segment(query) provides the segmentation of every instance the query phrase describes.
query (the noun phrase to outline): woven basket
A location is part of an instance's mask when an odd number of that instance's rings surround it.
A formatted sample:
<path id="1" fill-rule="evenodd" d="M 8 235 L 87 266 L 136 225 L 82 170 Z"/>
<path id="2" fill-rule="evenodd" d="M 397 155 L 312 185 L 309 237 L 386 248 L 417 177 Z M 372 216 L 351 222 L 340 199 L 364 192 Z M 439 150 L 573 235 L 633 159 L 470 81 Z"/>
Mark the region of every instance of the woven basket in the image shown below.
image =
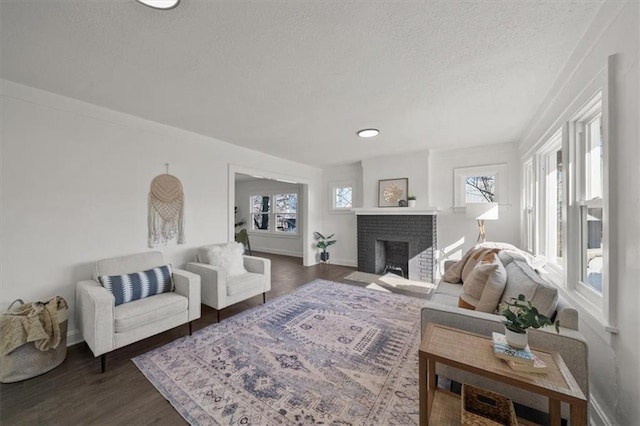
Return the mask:
<path id="1" fill-rule="evenodd" d="M 4 356 L 0 355 L 0 383 L 12 383 L 28 379 L 45 373 L 53 369 L 59 365 L 65 360 L 67 352 L 67 345 L 66 341 L 68 321 L 68 308 L 57 309 L 57 317 L 60 328 L 60 332 L 61 340 L 58 346 L 47 351 L 41 351 L 36 348 L 33 342 L 27 343 L 17 348 L 10 353 Z M 19 299 L 13 302 L 17 302 L 24 303 Z"/>
<path id="2" fill-rule="evenodd" d="M 518 425 L 513 405 L 510 399 L 496 393 L 468 385 L 463 383 L 462 393 L 461 425 L 484 426 L 497 426 L 501 425 L 514 426 Z"/>

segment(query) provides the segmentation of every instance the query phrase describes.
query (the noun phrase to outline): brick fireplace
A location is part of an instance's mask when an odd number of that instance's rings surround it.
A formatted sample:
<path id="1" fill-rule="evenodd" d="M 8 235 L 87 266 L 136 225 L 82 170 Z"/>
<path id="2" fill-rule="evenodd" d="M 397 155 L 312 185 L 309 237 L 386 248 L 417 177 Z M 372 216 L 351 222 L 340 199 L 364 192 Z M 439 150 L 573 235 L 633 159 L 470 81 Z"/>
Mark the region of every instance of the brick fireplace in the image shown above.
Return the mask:
<path id="1" fill-rule="evenodd" d="M 403 212 L 403 214 L 357 214 L 358 271 L 380 274 L 387 272 L 392 272 L 412 280 L 429 282 L 433 282 L 436 271 L 436 263 L 435 256 L 437 245 L 436 214 L 408 214 Z"/>

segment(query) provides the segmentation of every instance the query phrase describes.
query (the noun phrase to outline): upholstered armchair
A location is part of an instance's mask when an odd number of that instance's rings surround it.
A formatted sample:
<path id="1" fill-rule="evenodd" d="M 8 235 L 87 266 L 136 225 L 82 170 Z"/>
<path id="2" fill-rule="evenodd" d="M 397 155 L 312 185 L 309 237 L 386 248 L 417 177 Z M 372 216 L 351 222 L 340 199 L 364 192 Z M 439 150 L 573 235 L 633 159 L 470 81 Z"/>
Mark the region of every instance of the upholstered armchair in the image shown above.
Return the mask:
<path id="1" fill-rule="evenodd" d="M 101 260 L 95 263 L 93 279 L 78 282 L 76 286 L 76 322 L 85 341 L 96 357 L 101 356 L 102 373 L 106 368 L 106 354 L 114 350 L 186 323 L 189 323 L 189 334 L 191 334 L 191 322 L 201 316 L 200 295 L 200 277 L 190 272 L 172 268 L 164 263 L 162 253 L 155 251 Z M 161 289 L 160 282 L 164 279 L 166 286 Z"/>
<path id="2" fill-rule="evenodd" d="M 186 269 L 200 276 L 202 285 L 202 303 L 216 309 L 218 322 L 220 321 L 220 311 L 224 308 L 262 293 L 264 302 L 266 302 L 266 294 L 271 288 L 271 264 L 269 259 L 243 255 L 244 248 L 241 243 L 231 242 L 224 244 L 217 244 L 200 247 L 197 252 L 196 262 L 187 263 Z"/>

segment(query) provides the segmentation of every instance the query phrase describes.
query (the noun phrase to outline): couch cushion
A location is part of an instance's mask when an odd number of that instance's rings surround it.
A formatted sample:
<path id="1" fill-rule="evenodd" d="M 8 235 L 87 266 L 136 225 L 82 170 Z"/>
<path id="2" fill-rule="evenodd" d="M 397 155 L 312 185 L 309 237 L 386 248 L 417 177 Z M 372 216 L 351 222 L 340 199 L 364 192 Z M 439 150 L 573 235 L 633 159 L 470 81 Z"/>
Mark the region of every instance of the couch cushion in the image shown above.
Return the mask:
<path id="1" fill-rule="evenodd" d="M 244 246 L 240 243 L 234 241 L 225 244 L 212 246 L 208 249 L 207 256 L 208 263 L 213 266 L 219 267 L 227 271 L 228 278 L 248 273 L 244 267 L 244 260 L 243 256 L 244 252 Z"/>
<path id="2" fill-rule="evenodd" d="M 446 294 L 458 297 L 462 290 L 462 284 L 458 283 L 451 283 L 441 280 L 434 291 L 435 294 Z"/>
<path id="3" fill-rule="evenodd" d="M 261 274 L 247 272 L 243 274 L 232 276 L 228 278 L 227 291 L 228 296 L 233 296 L 247 292 L 253 292 L 257 294 L 263 290 L 265 281 L 265 276 Z"/>
<path id="4" fill-rule="evenodd" d="M 165 265 L 160 267 L 155 268 L 144 271 L 120 275 L 99 275 L 98 280 L 103 286 L 106 289 L 114 295 L 115 299 L 115 306 L 148 297 L 154 295 L 172 291 L 173 289 L 171 265 Z"/>
<path id="5" fill-rule="evenodd" d="M 185 312 L 188 308 L 188 300 L 186 297 L 173 292 L 169 292 L 138 300 L 117 306 L 114 313 L 115 317 L 115 333 L 121 333 L 126 332 L 142 326 L 156 322 L 159 320 L 181 312 Z"/>
<path id="6" fill-rule="evenodd" d="M 526 263 L 526 261 L 518 259 L 514 259 L 505 267 L 507 274 L 507 283 L 502 298 L 503 303 L 513 298 L 517 298 L 519 294 L 523 294 L 528 302 L 529 301 L 544 315 L 551 318 L 556 310 L 558 299 L 558 293 L 557 289 L 544 281 L 533 268 Z"/>
<path id="7" fill-rule="evenodd" d="M 495 312 L 506 285 L 507 277 L 506 271 L 498 257 L 495 253 L 492 253 L 485 258 L 490 261 L 478 263 L 467 277 L 463 284 L 460 298 L 469 305 L 474 306 L 476 311 L 487 312 L 491 313 Z"/>

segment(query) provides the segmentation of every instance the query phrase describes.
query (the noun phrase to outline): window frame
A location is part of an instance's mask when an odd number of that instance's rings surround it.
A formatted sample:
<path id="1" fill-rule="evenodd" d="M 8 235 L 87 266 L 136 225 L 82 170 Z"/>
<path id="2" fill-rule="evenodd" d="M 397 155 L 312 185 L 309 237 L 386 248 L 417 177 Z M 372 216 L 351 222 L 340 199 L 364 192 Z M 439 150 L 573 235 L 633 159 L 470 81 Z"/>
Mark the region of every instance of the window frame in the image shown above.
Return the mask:
<path id="1" fill-rule="evenodd" d="M 299 218 L 300 218 L 300 191 L 296 190 L 286 190 L 284 191 L 263 191 L 253 192 L 249 194 L 249 202 L 250 220 L 251 222 L 248 228 L 248 233 L 259 235 L 266 235 L 282 237 L 301 237 Z M 258 196 L 262 197 L 267 196 L 270 198 L 270 209 L 268 213 L 270 224 L 270 229 L 267 230 L 255 229 L 253 219 L 255 214 L 262 214 L 253 212 L 253 198 Z M 285 195 L 287 194 L 295 194 L 297 198 L 296 208 L 296 212 L 283 212 L 277 211 L 276 200 L 276 196 Z M 278 230 L 276 218 L 279 215 L 295 215 L 296 219 L 296 232 L 290 232 Z"/>
<path id="2" fill-rule="evenodd" d="M 328 197 L 328 203 L 327 201 L 328 211 L 331 214 L 351 214 L 353 208 L 356 208 L 356 201 L 357 191 L 356 182 L 351 179 L 345 179 L 343 180 L 339 180 L 331 181 L 327 182 L 326 193 Z M 346 187 L 350 187 L 352 191 L 352 207 L 343 207 L 345 208 L 336 207 L 336 190 L 339 188 L 344 188 Z"/>
<path id="3" fill-rule="evenodd" d="M 575 233 L 572 242 L 575 249 L 575 254 L 572 259 L 571 272 L 568 277 L 569 289 L 575 291 L 579 297 L 591 304 L 597 311 L 597 315 L 607 321 L 609 317 L 609 299 L 610 295 L 609 282 L 609 254 L 608 237 L 609 233 L 607 201 L 608 173 L 608 140 L 605 130 L 605 104 L 604 93 L 600 89 L 571 118 L 569 122 L 570 132 L 570 150 L 575 170 L 572 183 L 571 218 L 574 222 Z M 586 268 L 585 255 L 585 240 L 588 236 L 584 226 L 584 220 L 590 208 L 602 208 L 602 255 L 603 259 L 602 274 L 602 292 L 600 293 L 583 281 L 583 274 Z M 603 157 L 601 191 L 603 196 L 590 199 L 587 198 L 588 179 L 586 161 L 586 127 L 600 115 Z"/>
<path id="4" fill-rule="evenodd" d="M 495 201 L 500 205 L 504 205 L 508 203 L 507 179 L 507 165 L 504 163 L 500 164 L 495 164 L 479 166 L 455 168 L 454 171 L 454 210 L 464 210 L 466 203 L 465 191 L 466 183 L 466 178 L 470 177 L 485 176 L 495 176 Z"/>
<path id="5" fill-rule="evenodd" d="M 563 129 L 561 128 L 554 132 L 536 152 L 534 156 L 534 181 L 537 183 L 534 197 L 535 211 L 535 215 L 538 226 L 536 229 L 536 237 L 535 254 L 540 254 L 546 256 L 550 261 L 557 256 L 550 256 L 549 252 L 557 248 L 558 243 L 557 240 L 553 248 L 550 245 L 550 235 L 551 231 L 548 226 L 551 221 L 551 216 L 555 214 L 549 211 L 548 204 L 548 196 L 551 191 L 547 178 L 547 171 L 550 167 L 550 162 L 557 153 L 563 150 Z M 563 255 L 561 264 L 548 262 L 546 266 L 556 276 L 562 276 L 564 270 L 566 270 L 566 235 L 564 235 L 561 242 Z M 562 233 L 566 234 L 566 213 L 567 209 L 566 194 L 565 190 L 560 201 L 563 203 L 562 215 L 560 221 L 562 228 Z M 564 168 L 566 170 L 566 160 L 563 158 Z M 555 235 L 559 234 L 554 224 Z M 566 187 L 566 173 L 565 171 L 564 182 Z M 553 190 L 557 188 L 557 182 Z"/>
<path id="6" fill-rule="evenodd" d="M 550 283 L 558 287 L 561 294 L 580 309 L 582 320 L 591 325 L 598 335 L 606 341 L 610 341 L 611 335 L 619 332 L 615 320 L 615 296 L 616 288 L 610 286 L 616 279 L 615 272 L 609 268 L 610 247 L 609 242 L 609 170 L 608 159 L 613 133 L 610 127 L 611 113 L 611 92 L 609 88 L 612 84 L 610 69 L 614 58 L 610 56 L 608 66 L 603 69 L 558 118 L 542 138 L 522 156 L 521 165 L 532 161 L 534 168 L 534 177 L 529 189 L 535 193 L 536 213 L 539 212 L 540 175 L 539 168 L 539 154 L 553 129 L 562 129 L 563 167 L 565 171 L 563 190 L 566 203 L 564 225 L 564 270 L 558 271 L 545 265 L 546 273 L 542 276 Z M 602 152 L 603 159 L 602 170 L 602 197 L 601 204 L 603 211 L 602 243 L 603 247 L 602 286 L 603 291 L 601 296 L 589 286 L 580 283 L 578 278 L 582 276 L 581 241 L 581 224 L 579 218 L 579 209 L 584 207 L 600 206 L 600 201 L 581 200 L 579 192 L 581 188 L 578 182 L 581 158 L 577 143 L 576 120 L 583 119 L 590 106 L 599 99 L 602 116 L 601 120 Z M 534 254 L 540 254 L 541 245 L 535 240 L 542 232 L 541 221 L 537 220 L 539 226 L 534 235 Z"/>

